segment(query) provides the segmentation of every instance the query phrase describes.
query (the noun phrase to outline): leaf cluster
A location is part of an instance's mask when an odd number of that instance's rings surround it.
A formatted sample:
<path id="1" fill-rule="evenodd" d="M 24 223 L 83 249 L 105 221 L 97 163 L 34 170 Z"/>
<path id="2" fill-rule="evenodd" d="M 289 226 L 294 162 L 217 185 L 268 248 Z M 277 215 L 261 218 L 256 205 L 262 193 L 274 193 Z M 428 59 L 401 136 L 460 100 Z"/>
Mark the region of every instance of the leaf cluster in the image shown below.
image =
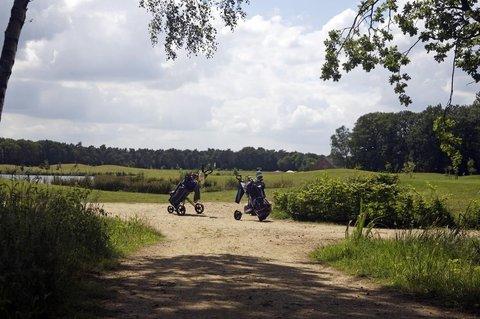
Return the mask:
<path id="1" fill-rule="evenodd" d="M 442 116 L 437 118 L 434 122 L 433 126 L 433 130 L 437 136 L 440 143 L 440 148 L 449 158 L 451 160 L 453 169 L 456 175 L 458 175 L 459 169 L 463 158 L 460 149 L 463 140 L 459 137 L 454 135 L 453 130 L 456 123 L 452 118 Z"/>
<path id="2" fill-rule="evenodd" d="M 444 62 L 450 52 L 454 53 L 454 68 L 459 68 L 471 76 L 474 82 L 480 82 L 480 17 L 480 7 L 477 0 L 423 0 L 407 1 L 402 7 L 399 0 L 364 0 L 359 4 L 357 13 L 351 26 L 338 30 L 331 30 L 325 42 L 326 48 L 326 59 L 322 69 L 321 79 L 339 81 L 343 72 L 347 73 L 360 66 L 367 73 L 379 65 L 390 72 L 389 81 L 399 98 L 400 103 L 407 106 L 412 103 L 412 99 L 406 94 L 407 82 L 411 79 L 410 75 L 401 70 L 411 62 L 410 53 L 421 42 L 427 53 L 431 54 L 438 63 Z M 405 36 L 411 39 L 411 46 L 401 49 L 398 45 L 398 40 Z"/>
<path id="3" fill-rule="evenodd" d="M 233 30 L 246 15 L 242 7 L 250 2 L 247 0 L 146 0 L 140 0 L 140 7 L 144 8 L 152 17 L 149 26 L 150 37 L 153 45 L 158 44 L 160 35 L 164 34 L 164 45 L 168 60 L 177 58 L 177 50 L 183 48 L 185 49 L 188 55 L 197 55 L 200 53 L 205 54 L 208 58 L 212 57 L 217 47 L 216 37 L 217 35 L 217 29 L 215 25 L 217 14 L 226 26 Z"/>

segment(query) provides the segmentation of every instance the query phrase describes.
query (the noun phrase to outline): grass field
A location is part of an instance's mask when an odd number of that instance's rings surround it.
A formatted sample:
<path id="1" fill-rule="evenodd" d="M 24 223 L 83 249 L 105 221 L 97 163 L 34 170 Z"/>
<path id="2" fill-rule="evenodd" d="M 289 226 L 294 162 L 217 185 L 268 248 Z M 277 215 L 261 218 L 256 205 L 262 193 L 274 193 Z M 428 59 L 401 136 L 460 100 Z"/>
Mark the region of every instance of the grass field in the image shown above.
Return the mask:
<path id="1" fill-rule="evenodd" d="M 472 199 L 480 199 L 480 175 L 459 177 L 458 179 L 441 174 L 431 173 L 415 173 L 412 178 L 405 174 L 399 174 L 402 185 L 412 185 L 420 193 L 428 193 L 432 191 L 432 186 L 436 189 L 439 195 L 447 196 L 447 202 L 451 209 L 456 212 L 463 211 Z M 47 174 L 68 175 L 83 174 L 87 175 L 124 173 L 129 174 L 142 174 L 146 177 L 155 178 L 179 178 L 181 170 L 143 169 L 111 165 L 93 166 L 69 164 L 63 164 L 57 169 L 56 165 L 51 165 L 49 170 L 32 167 L 24 168 L 24 172 L 29 172 L 33 174 Z M 264 177 L 267 187 L 267 196 L 272 197 L 274 191 L 280 191 L 284 189 L 301 186 L 306 182 L 314 180 L 321 176 L 326 175 L 337 178 L 344 178 L 359 175 L 374 174 L 366 171 L 347 169 L 330 169 L 317 171 L 289 173 L 279 172 L 264 172 Z M 151 203 L 158 202 L 163 203 L 167 201 L 168 195 L 162 195 L 121 192 L 94 191 L 94 198 L 100 202 L 142 202 Z M 221 201 L 232 202 L 235 195 L 235 190 L 202 193 L 202 201 Z M 232 171 L 215 171 L 208 179 L 216 182 L 222 189 L 228 181 L 231 184 L 234 179 Z M 14 170 L 21 174 L 20 167 L 12 165 L 0 165 L 0 172 L 10 172 Z M 243 175 L 254 176 L 255 172 L 251 171 L 239 171 Z"/>

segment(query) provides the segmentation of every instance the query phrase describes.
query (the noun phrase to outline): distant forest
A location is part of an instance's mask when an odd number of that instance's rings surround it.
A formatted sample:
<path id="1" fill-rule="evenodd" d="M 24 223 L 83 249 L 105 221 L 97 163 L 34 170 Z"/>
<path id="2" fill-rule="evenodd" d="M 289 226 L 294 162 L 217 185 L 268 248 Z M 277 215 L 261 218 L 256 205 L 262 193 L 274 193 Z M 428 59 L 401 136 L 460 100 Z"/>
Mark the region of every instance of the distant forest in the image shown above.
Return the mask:
<path id="1" fill-rule="evenodd" d="M 398 172 L 403 170 L 406 166 L 414 166 L 415 171 L 428 172 L 448 172 L 452 170 L 451 162 L 440 147 L 440 142 L 433 130 L 434 121 L 445 113 L 440 106 L 432 106 L 419 113 L 404 111 L 396 113 L 371 113 L 361 116 L 351 130 L 343 126 L 337 129 L 331 140 L 332 149 L 330 156 L 335 166 L 343 167 L 355 167 L 375 171 L 387 171 Z M 458 174 L 472 174 L 480 170 L 480 102 L 476 101 L 472 106 L 454 106 L 447 111 L 447 116 L 455 121 L 452 131 L 453 135 L 461 139 L 459 149 L 462 159 Z"/>
<path id="2" fill-rule="evenodd" d="M 142 168 L 197 169 L 206 164 L 215 164 L 218 169 L 237 169 L 252 170 L 258 167 L 268 171 L 283 170 L 298 170 L 302 171 L 328 168 L 332 166 L 325 156 L 310 153 L 306 153 L 269 150 L 262 148 L 245 147 L 239 151 L 210 149 L 204 151 L 171 149 L 163 150 L 141 149 L 107 147 L 103 145 L 99 147 L 90 146 L 86 147 L 81 144 L 69 144 L 45 140 L 39 141 L 19 140 L 0 138 L 0 163 L 30 166 L 35 166 L 74 163 L 90 165 L 118 165 Z"/>

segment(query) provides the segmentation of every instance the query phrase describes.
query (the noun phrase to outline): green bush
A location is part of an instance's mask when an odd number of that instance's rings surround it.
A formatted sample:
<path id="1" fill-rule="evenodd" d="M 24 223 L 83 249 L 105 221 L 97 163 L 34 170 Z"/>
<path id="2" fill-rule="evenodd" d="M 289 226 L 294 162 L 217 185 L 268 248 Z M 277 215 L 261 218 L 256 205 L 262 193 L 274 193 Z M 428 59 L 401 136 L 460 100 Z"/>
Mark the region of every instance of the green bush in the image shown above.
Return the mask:
<path id="1" fill-rule="evenodd" d="M 293 219 L 300 220 L 314 221 L 343 222 L 353 219 L 357 214 L 359 207 L 359 201 L 350 195 L 355 192 L 351 185 L 338 179 L 331 179 L 324 176 L 315 182 L 307 184 L 303 188 L 282 193 L 275 193 L 274 200 L 276 207 L 290 215 Z"/>
<path id="2" fill-rule="evenodd" d="M 0 186 L 0 318 L 38 318 L 57 317 L 68 312 L 67 305 L 75 304 L 78 291 L 83 289 L 79 279 L 93 268 L 108 264 L 117 257 L 124 256 L 142 246 L 156 242 L 163 236 L 137 218 L 126 220 L 106 216 L 105 211 L 94 204 L 87 204 L 88 190 L 74 188 L 61 190 L 43 185 L 24 182 L 3 182 Z"/>
<path id="3" fill-rule="evenodd" d="M 274 200 L 277 208 L 297 220 L 334 222 L 339 223 L 346 223 L 356 220 L 362 200 L 369 217 L 367 221 L 375 220 L 378 226 L 389 227 L 424 227 L 433 225 L 444 226 L 455 224 L 442 199 L 434 194 L 428 198 L 417 193 L 411 188 L 399 186 L 398 175 L 380 174 L 370 176 L 359 176 L 343 180 L 330 178 L 325 176 L 300 188 L 283 193 L 275 193 Z"/>
<path id="4" fill-rule="evenodd" d="M 11 183 L 0 185 L 0 317 L 5 318 L 15 317 L 17 318 L 38 317 L 46 313 L 51 313 L 62 300 L 71 286 L 73 276 L 88 265 L 111 254 L 104 218 L 101 218 L 102 211 L 85 203 L 88 192 L 77 189 L 60 191 L 27 183 Z"/>

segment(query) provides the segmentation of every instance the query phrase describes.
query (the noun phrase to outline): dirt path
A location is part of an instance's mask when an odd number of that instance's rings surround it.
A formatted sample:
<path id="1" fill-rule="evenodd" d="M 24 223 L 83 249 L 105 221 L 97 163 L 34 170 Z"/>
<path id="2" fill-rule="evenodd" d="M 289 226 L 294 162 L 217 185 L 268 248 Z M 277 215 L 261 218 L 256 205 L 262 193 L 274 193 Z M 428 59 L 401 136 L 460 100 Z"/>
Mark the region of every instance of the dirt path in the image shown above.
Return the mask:
<path id="1" fill-rule="evenodd" d="M 165 205 L 143 204 L 105 204 L 107 211 L 122 216 L 138 215 L 146 218 L 151 225 L 159 229 L 168 239 L 164 242 L 145 249 L 123 261 L 118 269 L 105 276 L 105 283 L 111 291 L 111 300 L 105 302 L 106 318 L 338 318 L 352 317 L 357 318 L 414 318 L 425 317 L 458 318 L 467 316 L 419 303 L 399 294 L 383 289 L 368 281 L 346 276 L 334 270 L 310 261 L 307 254 L 319 245 L 325 245 L 344 236 L 345 227 L 329 225 L 301 223 L 275 220 L 263 223 L 257 222 L 254 217 L 246 216 L 239 222 L 234 220 L 232 214 L 237 205 L 207 202 L 205 215 L 189 215 L 179 216 L 167 214 Z"/>

